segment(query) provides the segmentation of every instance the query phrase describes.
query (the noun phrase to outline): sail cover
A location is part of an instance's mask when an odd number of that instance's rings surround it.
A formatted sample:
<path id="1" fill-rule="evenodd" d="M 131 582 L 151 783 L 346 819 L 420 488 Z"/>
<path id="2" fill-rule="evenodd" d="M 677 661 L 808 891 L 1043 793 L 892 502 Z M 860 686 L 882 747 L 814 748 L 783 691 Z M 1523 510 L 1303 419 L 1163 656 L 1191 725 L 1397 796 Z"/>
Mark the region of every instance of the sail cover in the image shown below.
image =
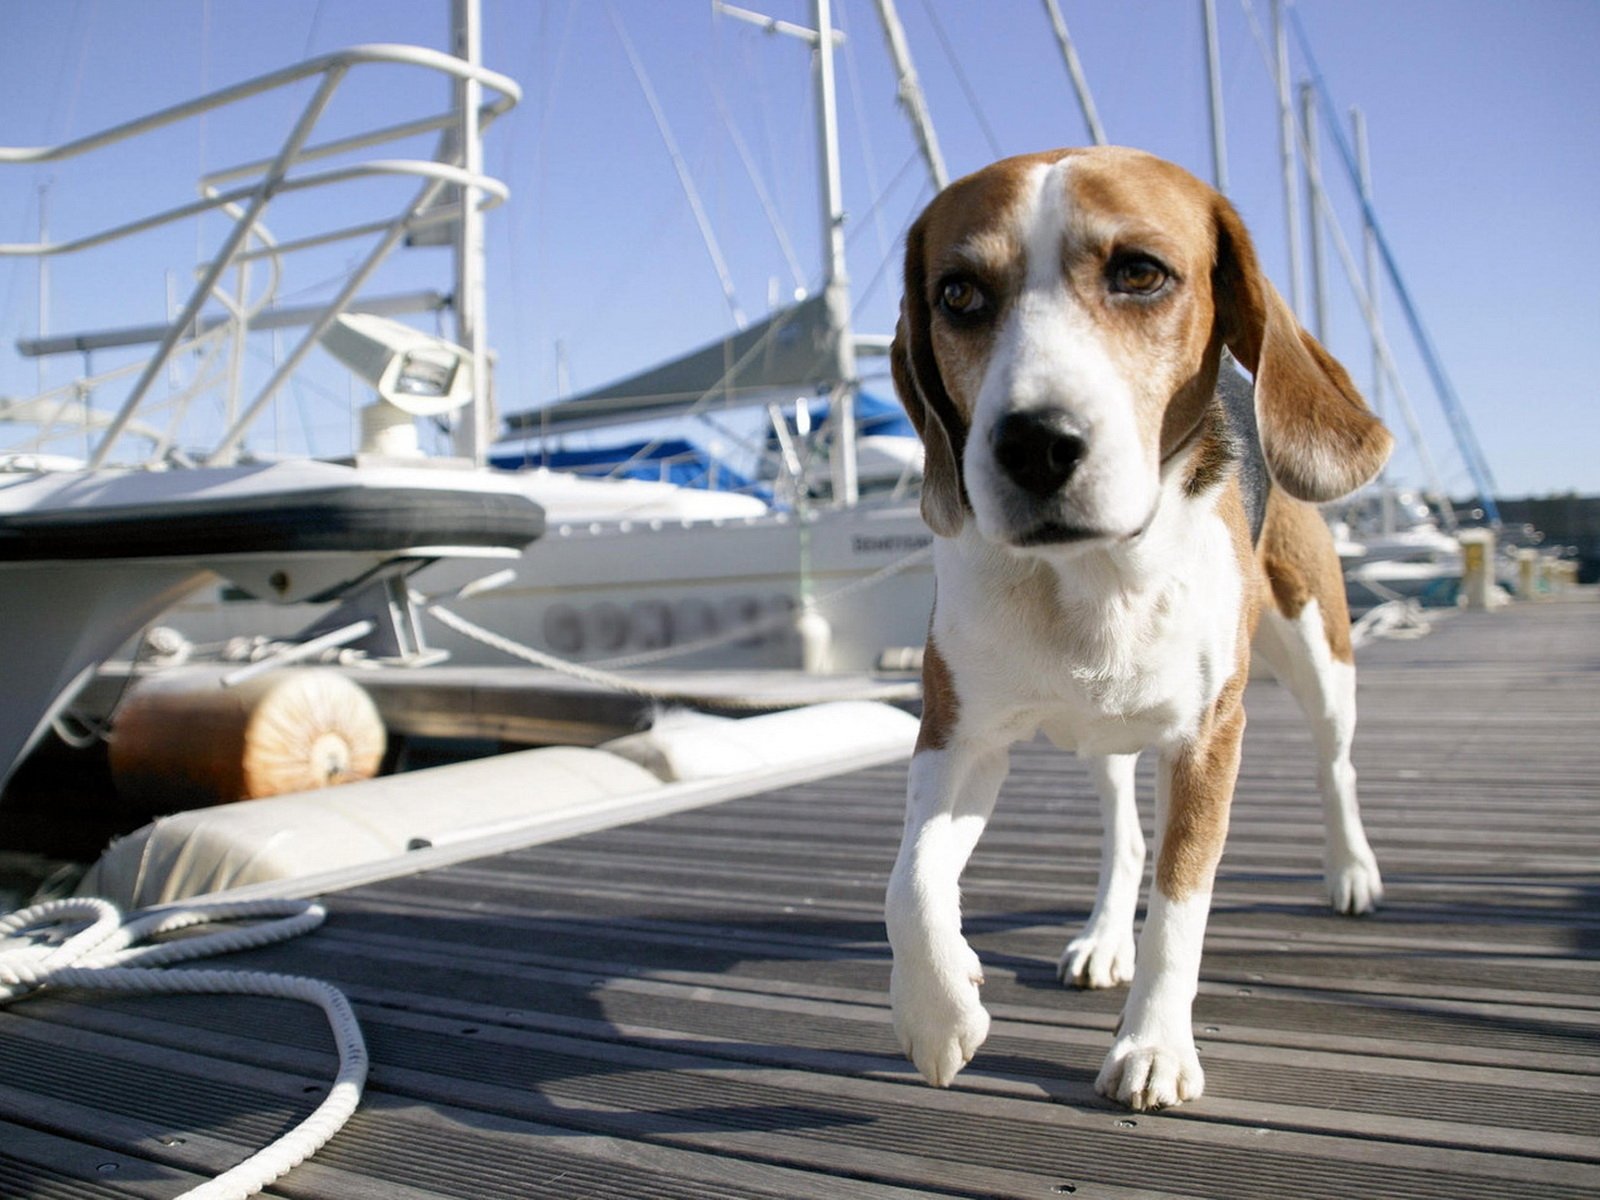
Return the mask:
<path id="1" fill-rule="evenodd" d="M 721 408 L 768 400 L 776 390 L 823 392 L 846 380 L 837 330 L 844 325 L 829 316 L 829 294 L 825 291 L 771 315 L 747 329 L 733 333 L 671 361 L 555 404 L 506 415 L 506 437 L 524 436 L 679 415 L 704 398 Z"/>

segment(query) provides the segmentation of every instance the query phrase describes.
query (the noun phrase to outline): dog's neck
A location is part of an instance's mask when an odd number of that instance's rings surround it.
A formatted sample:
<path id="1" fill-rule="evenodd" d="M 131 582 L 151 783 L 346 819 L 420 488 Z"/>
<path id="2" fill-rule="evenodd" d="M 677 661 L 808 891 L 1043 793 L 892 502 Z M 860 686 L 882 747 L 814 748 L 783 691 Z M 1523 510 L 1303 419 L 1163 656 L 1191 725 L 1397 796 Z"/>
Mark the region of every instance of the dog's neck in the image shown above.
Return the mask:
<path id="1" fill-rule="evenodd" d="M 1139 536 L 1125 541 L 1044 551 L 1019 551 L 992 545 L 978 534 L 972 522 L 949 546 L 952 551 L 975 560 L 970 578 L 986 580 L 987 603 L 1026 625 L 1030 635 L 1058 646 L 1075 672 L 1101 679 L 1135 671 L 1154 645 L 1170 634 L 1174 621 L 1205 614 L 1229 622 L 1233 618 L 1216 609 L 1216 596 L 1197 606 L 1193 592 L 1213 589 L 1218 576 L 1237 577 L 1217 556 L 1232 557 L 1230 540 L 1217 511 L 1225 483 L 1218 483 L 1198 495 L 1190 493 L 1187 455 L 1180 455 L 1164 470 L 1160 499 L 1150 523 Z"/>

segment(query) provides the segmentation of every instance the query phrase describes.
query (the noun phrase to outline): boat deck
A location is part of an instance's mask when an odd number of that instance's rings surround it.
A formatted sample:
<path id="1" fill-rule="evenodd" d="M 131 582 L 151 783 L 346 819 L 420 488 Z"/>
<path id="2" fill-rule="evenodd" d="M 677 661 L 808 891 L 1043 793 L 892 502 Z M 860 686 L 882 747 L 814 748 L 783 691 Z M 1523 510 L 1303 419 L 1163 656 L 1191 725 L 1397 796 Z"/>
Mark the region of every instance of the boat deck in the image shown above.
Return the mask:
<path id="1" fill-rule="evenodd" d="M 904 766 L 879 768 L 334 894 L 321 931 L 228 961 L 331 979 L 354 999 L 374 1060 L 367 1098 L 349 1126 L 270 1193 L 305 1198 L 568 1197 L 1274 1197 L 1595 1197 L 1600 1187 L 1600 608 L 1593 597 L 1448 618 L 1425 640 L 1382 642 L 1362 651 L 1357 759 L 1368 825 L 1389 889 L 1384 910 L 1369 919 L 1336 918 L 1321 906 L 1319 817 L 1309 738 L 1280 687 L 1252 683 L 1245 761 L 1208 939 L 1195 1021 L 1209 1084 L 1202 1100 L 1165 1114 L 1128 1114 L 1096 1098 L 1091 1082 L 1110 1040 L 1122 994 L 1065 991 L 1054 979 L 1055 955 L 1092 903 L 1098 834 L 1091 788 L 1080 767 L 1038 744 L 1019 748 L 997 815 L 965 878 L 968 930 L 985 963 L 994 1032 L 949 1091 L 920 1084 L 896 1051 L 884 1002 L 889 964 L 879 905 L 899 833 Z M 319 1100 L 335 1065 L 320 1015 L 283 1001 L 208 998 L 111 999 L 60 993 L 0 1011 L 0 1196 L 168 1198 L 272 1139 Z"/>

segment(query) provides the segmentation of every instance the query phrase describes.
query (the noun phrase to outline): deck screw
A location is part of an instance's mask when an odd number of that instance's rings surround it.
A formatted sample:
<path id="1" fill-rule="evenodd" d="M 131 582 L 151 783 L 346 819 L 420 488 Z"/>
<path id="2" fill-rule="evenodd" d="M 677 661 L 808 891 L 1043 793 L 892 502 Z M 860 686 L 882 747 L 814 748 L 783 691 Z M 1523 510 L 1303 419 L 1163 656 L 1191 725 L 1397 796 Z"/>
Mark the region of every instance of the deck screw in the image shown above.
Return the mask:
<path id="1" fill-rule="evenodd" d="M 1120 1128 L 1135 1128 L 1137 1125 L 1137 1121 L 1129 1118 L 1123 1118 L 1116 1121 L 1115 1125 Z"/>

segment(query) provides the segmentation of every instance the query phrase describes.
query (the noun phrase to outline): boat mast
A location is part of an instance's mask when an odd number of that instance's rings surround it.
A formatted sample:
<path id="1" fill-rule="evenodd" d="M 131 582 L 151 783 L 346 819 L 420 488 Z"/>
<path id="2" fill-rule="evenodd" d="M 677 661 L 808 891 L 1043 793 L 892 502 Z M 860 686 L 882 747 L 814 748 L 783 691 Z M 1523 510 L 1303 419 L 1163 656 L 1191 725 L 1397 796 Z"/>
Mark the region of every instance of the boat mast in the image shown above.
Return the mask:
<path id="1" fill-rule="evenodd" d="M 1320 156 L 1318 151 L 1315 96 L 1311 83 L 1302 81 L 1299 92 L 1303 151 L 1307 193 L 1307 219 L 1311 280 L 1311 308 L 1312 332 L 1325 346 L 1328 338 L 1327 319 L 1328 301 L 1325 274 L 1325 255 L 1323 235 Z"/>
<path id="2" fill-rule="evenodd" d="M 1202 17 L 1205 34 L 1213 182 L 1217 191 L 1226 195 L 1228 191 L 1225 130 L 1218 30 L 1214 0 L 1202 0 Z"/>
<path id="3" fill-rule="evenodd" d="M 1099 117 L 1082 67 L 1057 0 L 1043 0 L 1061 50 L 1084 118 L 1093 142 L 1097 145 L 1106 145 L 1107 138 Z"/>
<path id="4" fill-rule="evenodd" d="M 40 254 L 37 259 L 37 327 L 39 339 L 44 340 L 48 331 L 48 317 L 50 305 L 50 292 L 49 255 Z M 49 196 L 52 180 L 48 178 L 38 185 L 38 244 L 48 245 L 48 222 Z M 41 396 L 46 390 L 46 360 L 42 355 L 37 362 L 37 391 Z"/>
<path id="5" fill-rule="evenodd" d="M 948 184 L 949 176 L 915 68 L 912 63 L 902 26 L 893 0 L 877 0 L 877 9 L 897 75 L 898 97 L 910 120 L 917 144 L 927 166 L 930 178 L 936 190 L 942 191 Z"/>
<path id="6" fill-rule="evenodd" d="M 464 409 L 454 432 L 454 452 L 481 467 L 485 462 L 485 445 L 491 437 L 493 419 L 486 347 L 483 216 L 480 208 L 481 192 L 476 186 L 460 188 L 460 216 L 456 224 L 454 305 L 457 343 L 469 352 L 473 380 L 471 403 Z M 482 175 L 482 147 L 479 124 L 483 87 L 475 75 L 454 81 L 453 98 L 461 166 L 471 178 Z M 451 0 L 451 52 L 475 68 L 481 66 L 481 25 L 479 0 Z"/>
<path id="7" fill-rule="evenodd" d="M 1373 205 L 1371 169 L 1365 114 L 1358 108 L 1350 109 L 1351 127 L 1357 166 L 1357 186 L 1363 209 L 1364 282 L 1374 323 L 1379 322 L 1379 269 L 1376 233 L 1370 218 Z M 1368 399 L 1380 421 L 1384 418 L 1384 377 L 1381 347 L 1374 338 L 1371 354 L 1372 377 Z M 1381 502 L 1381 529 L 1384 534 L 1393 534 L 1395 527 L 1394 490 L 1388 478 L 1388 467 L 1386 463 L 1377 480 Z"/>
<path id="8" fill-rule="evenodd" d="M 831 406 L 835 437 L 832 458 L 835 502 L 852 505 L 858 500 L 854 410 L 856 363 L 850 320 L 849 282 L 845 250 L 843 202 L 838 139 L 831 0 L 813 0 L 817 38 L 814 49 L 814 75 L 816 87 L 823 230 L 824 276 L 824 302 L 835 350 L 836 379 Z"/>
<path id="9" fill-rule="evenodd" d="M 1303 318 L 1307 308 L 1302 271 L 1298 202 L 1295 167 L 1295 118 L 1291 101 L 1286 28 L 1283 17 L 1283 0 L 1273 0 L 1272 7 L 1276 62 L 1275 67 L 1279 121 L 1281 166 L 1285 203 L 1285 226 L 1289 252 L 1288 267 L 1291 299 L 1295 313 Z"/>
<path id="10" fill-rule="evenodd" d="M 833 26 L 831 0 L 813 0 L 814 30 L 760 15 L 721 0 L 713 0 L 715 11 L 761 27 L 801 39 L 812 47 L 819 158 L 819 190 L 822 222 L 823 300 L 833 354 L 830 405 L 834 442 L 831 458 L 835 502 L 852 506 L 859 498 L 854 410 L 857 371 L 854 336 L 851 328 L 849 285 L 844 233 L 846 217 L 843 204 L 837 124 L 836 87 L 833 54 L 836 33 Z"/>

